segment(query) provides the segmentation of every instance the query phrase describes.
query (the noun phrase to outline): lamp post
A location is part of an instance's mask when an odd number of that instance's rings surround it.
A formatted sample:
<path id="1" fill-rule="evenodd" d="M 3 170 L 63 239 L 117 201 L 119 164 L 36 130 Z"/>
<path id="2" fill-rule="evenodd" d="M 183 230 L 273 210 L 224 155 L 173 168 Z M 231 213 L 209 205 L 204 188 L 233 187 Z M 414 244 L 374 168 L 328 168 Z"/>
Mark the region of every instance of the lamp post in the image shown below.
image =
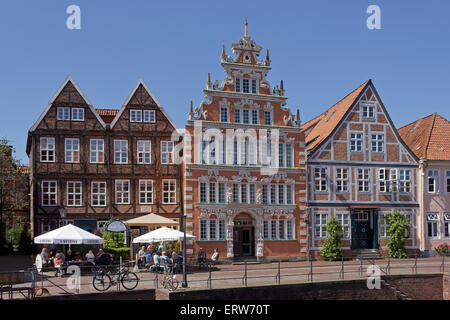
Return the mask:
<path id="1" fill-rule="evenodd" d="M 185 213 L 183 216 L 184 222 L 183 220 L 184 230 L 183 249 L 183 275 L 182 286 L 183 288 L 187 288 L 188 287 L 186 269 L 186 262 L 187 258 L 186 253 L 186 222 L 187 216 Z"/>
<path id="2" fill-rule="evenodd" d="M 66 216 L 66 208 L 65 210 L 64 206 L 60 206 L 58 209 L 60 214 L 61 219 L 64 219 Z"/>

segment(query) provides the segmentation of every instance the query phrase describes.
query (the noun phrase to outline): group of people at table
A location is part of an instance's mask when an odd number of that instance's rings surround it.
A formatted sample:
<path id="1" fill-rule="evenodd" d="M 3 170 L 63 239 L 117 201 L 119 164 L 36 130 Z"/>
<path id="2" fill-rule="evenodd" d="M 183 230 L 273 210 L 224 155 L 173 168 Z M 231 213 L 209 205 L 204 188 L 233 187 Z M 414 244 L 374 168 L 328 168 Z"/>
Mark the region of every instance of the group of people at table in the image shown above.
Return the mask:
<path id="1" fill-rule="evenodd" d="M 149 268 L 150 271 L 161 271 L 159 270 L 177 272 L 181 271 L 182 266 L 183 262 L 183 254 L 178 254 L 174 249 L 170 255 L 165 251 L 163 251 L 163 247 L 161 243 L 157 248 L 152 248 L 151 244 L 148 247 L 142 246 L 138 253 L 138 263 L 145 266 Z M 213 264 L 217 263 L 219 257 L 218 248 L 214 249 L 214 253 L 212 254 L 211 258 L 207 258 L 206 254 L 201 247 L 197 258 L 199 266 L 205 265 L 206 263 Z"/>
<path id="2" fill-rule="evenodd" d="M 111 254 L 104 252 L 101 248 L 96 255 L 90 249 L 85 255 L 84 260 L 79 252 L 73 253 L 69 248 L 65 255 L 61 250 L 53 251 L 48 252 L 47 248 L 44 247 L 40 254 L 42 261 L 43 267 L 53 267 L 56 269 L 55 276 L 59 273 L 63 274 L 66 266 L 69 264 L 83 264 L 88 266 L 99 265 L 107 265 L 111 264 L 112 258 Z"/>

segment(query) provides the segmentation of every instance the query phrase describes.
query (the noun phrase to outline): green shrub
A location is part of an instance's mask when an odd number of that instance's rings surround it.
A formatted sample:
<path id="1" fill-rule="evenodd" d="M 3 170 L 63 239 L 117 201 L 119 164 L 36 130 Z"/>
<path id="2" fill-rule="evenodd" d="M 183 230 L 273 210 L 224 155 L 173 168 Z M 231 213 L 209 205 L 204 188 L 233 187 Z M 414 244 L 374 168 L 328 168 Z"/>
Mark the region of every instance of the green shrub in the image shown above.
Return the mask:
<path id="1" fill-rule="evenodd" d="M 105 253 L 106 252 L 111 253 L 113 256 L 113 260 L 117 261 L 118 260 L 119 260 L 121 256 L 123 260 L 129 260 L 130 258 L 130 248 L 126 247 L 114 248 L 109 247 L 111 248 L 105 248 L 103 249 Z"/>
<path id="2" fill-rule="evenodd" d="M 13 248 L 14 251 L 19 251 L 19 246 L 22 229 L 23 228 L 17 227 L 13 227 L 8 230 L 8 245 Z"/>
<path id="3" fill-rule="evenodd" d="M 328 221 L 326 228 L 328 236 L 322 247 L 321 254 L 323 258 L 329 261 L 337 260 L 343 258 L 343 250 L 341 240 L 343 236 L 343 232 L 341 223 L 333 217 Z"/>
<path id="4" fill-rule="evenodd" d="M 405 247 L 405 235 L 410 233 L 410 228 L 408 220 L 405 215 L 398 212 L 393 212 L 386 215 L 386 220 L 389 226 L 388 228 L 389 236 L 387 244 L 389 249 L 389 254 L 391 257 L 400 259 L 404 258 L 408 258 Z"/>

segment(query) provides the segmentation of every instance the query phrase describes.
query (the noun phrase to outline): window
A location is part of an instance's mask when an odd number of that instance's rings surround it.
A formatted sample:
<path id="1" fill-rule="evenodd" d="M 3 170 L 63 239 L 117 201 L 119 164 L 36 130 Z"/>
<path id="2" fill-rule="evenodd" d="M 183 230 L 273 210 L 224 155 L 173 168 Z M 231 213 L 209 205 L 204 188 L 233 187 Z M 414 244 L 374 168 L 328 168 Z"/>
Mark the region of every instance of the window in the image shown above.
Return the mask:
<path id="1" fill-rule="evenodd" d="M 233 184 L 233 203 L 239 203 L 239 184 Z"/>
<path id="2" fill-rule="evenodd" d="M 209 241 L 225 240 L 225 220 L 215 219 L 204 219 L 200 220 L 200 240 L 211 240 Z"/>
<path id="3" fill-rule="evenodd" d="M 257 94 L 258 92 L 258 84 L 257 80 L 253 79 L 251 80 L 252 84 L 252 93 Z"/>
<path id="4" fill-rule="evenodd" d="M 250 122 L 249 115 L 249 111 L 248 109 L 244 109 L 242 110 L 243 116 L 243 123 L 245 124 L 249 124 Z"/>
<path id="5" fill-rule="evenodd" d="M 139 141 L 138 139 L 137 144 L 137 160 L 138 164 L 150 164 L 151 162 L 151 141 Z"/>
<path id="6" fill-rule="evenodd" d="M 429 169 L 427 172 L 427 179 L 428 189 L 428 193 L 439 193 L 439 170 Z"/>
<path id="7" fill-rule="evenodd" d="M 276 185 L 270 185 L 270 202 L 271 204 L 275 204 L 277 203 L 276 194 Z"/>
<path id="8" fill-rule="evenodd" d="M 284 196 L 284 185 L 280 184 L 279 186 L 278 184 L 278 202 L 279 204 L 283 204 L 285 203 Z"/>
<path id="9" fill-rule="evenodd" d="M 286 185 L 286 203 L 289 204 L 293 204 L 293 185 L 288 185 L 290 184 Z"/>
<path id="10" fill-rule="evenodd" d="M 390 234 L 389 233 L 389 226 L 387 222 L 386 215 L 384 214 L 380 214 L 378 223 L 379 225 L 379 233 L 381 238 L 388 238 Z"/>
<path id="11" fill-rule="evenodd" d="M 288 167 L 292 167 L 293 165 L 292 149 L 293 149 L 291 144 L 285 144 L 285 153 L 286 157 L 285 166 Z"/>
<path id="12" fill-rule="evenodd" d="M 241 116 L 241 111 L 240 109 L 236 109 L 234 110 L 235 116 L 235 122 L 237 123 L 241 123 L 241 119 L 240 114 Z"/>
<path id="13" fill-rule="evenodd" d="M 324 238 L 327 236 L 326 229 L 327 222 L 328 218 L 328 213 L 316 213 L 314 222 L 315 224 L 315 237 L 318 238 Z"/>
<path id="14" fill-rule="evenodd" d="M 90 162 L 93 163 L 103 163 L 104 161 L 104 140 L 102 139 L 90 139 Z"/>
<path id="15" fill-rule="evenodd" d="M 440 214 L 437 212 L 433 213 L 427 213 L 426 219 L 427 223 L 427 237 L 430 238 L 439 238 L 440 218 Z"/>
<path id="16" fill-rule="evenodd" d="M 443 214 L 444 226 L 444 236 L 445 238 L 449 238 L 450 236 L 450 212 L 448 212 Z"/>
<path id="17" fill-rule="evenodd" d="M 143 113 L 144 117 L 143 122 L 150 123 L 155 123 L 156 121 L 156 114 L 155 110 L 144 110 Z"/>
<path id="18" fill-rule="evenodd" d="M 147 180 L 139 180 L 139 203 L 142 204 L 152 204 L 153 202 L 153 180 L 149 180 L 145 179 Z"/>
<path id="19" fill-rule="evenodd" d="M 264 111 L 264 124 L 267 125 L 272 125 L 272 115 L 271 111 Z"/>
<path id="20" fill-rule="evenodd" d="M 350 133 L 350 151 L 355 152 L 362 152 L 363 144 L 363 133 Z"/>
<path id="21" fill-rule="evenodd" d="M 350 234 L 350 227 L 349 214 L 347 213 L 337 213 L 336 218 L 341 224 L 344 235 L 344 238 L 349 238 Z"/>
<path id="22" fill-rule="evenodd" d="M 241 92 L 241 79 L 237 78 L 235 80 L 235 91 L 237 92 Z"/>
<path id="23" fill-rule="evenodd" d="M 373 105 L 364 105 L 363 103 L 362 108 L 362 118 L 365 119 L 374 119 L 375 113 L 374 115 L 375 110 L 375 106 Z"/>
<path id="24" fill-rule="evenodd" d="M 72 108 L 72 120 L 75 121 L 84 121 L 84 108 Z"/>
<path id="25" fill-rule="evenodd" d="M 51 138 L 45 137 L 47 138 L 40 138 L 40 161 L 43 162 L 55 162 L 55 138 Z"/>
<path id="26" fill-rule="evenodd" d="M 220 112 L 220 116 L 221 122 L 228 122 L 228 108 L 224 107 L 221 107 Z"/>
<path id="27" fill-rule="evenodd" d="M 268 185 L 263 185 L 262 188 L 262 202 L 263 204 L 267 204 L 269 203 L 268 192 Z"/>
<path id="28" fill-rule="evenodd" d="M 250 92 L 249 89 L 249 81 L 251 80 L 247 79 L 242 79 L 242 85 L 243 91 L 244 93 L 248 93 Z"/>
<path id="29" fill-rule="evenodd" d="M 68 107 L 58 107 L 57 110 L 57 120 L 70 120 L 70 108 Z"/>
<path id="30" fill-rule="evenodd" d="M 68 181 L 67 184 L 67 206 L 81 206 L 82 204 L 82 186 L 81 182 L 72 181 Z"/>
<path id="31" fill-rule="evenodd" d="M 382 134 L 371 134 L 371 148 L 372 152 L 384 153 L 383 147 L 384 145 L 384 135 Z"/>
<path id="32" fill-rule="evenodd" d="M 402 193 L 410 193 L 411 191 L 411 170 L 399 170 L 399 191 Z"/>
<path id="33" fill-rule="evenodd" d="M 129 194 L 129 180 L 115 180 L 115 190 L 116 204 L 128 204 L 130 203 Z"/>
<path id="34" fill-rule="evenodd" d="M 324 192 L 328 191 L 327 190 L 327 168 L 314 168 L 314 177 L 315 187 L 315 191 Z"/>
<path id="35" fill-rule="evenodd" d="M 336 168 L 336 179 L 335 177 L 336 185 L 336 192 L 348 192 L 349 179 L 348 168 Z"/>
<path id="36" fill-rule="evenodd" d="M 97 182 L 93 181 L 91 184 L 91 202 L 92 206 L 106 206 L 106 182 Z"/>
<path id="37" fill-rule="evenodd" d="M 397 169 L 390 169 L 380 168 L 378 174 L 378 180 L 379 192 L 389 193 L 395 191 L 396 191 L 397 181 Z"/>
<path id="38" fill-rule="evenodd" d="M 363 192 L 369 192 L 370 177 L 370 173 L 369 169 L 357 169 L 357 176 L 358 188 L 358 192 L 362 193 Z"/>
<path id="39" fill-rule="evenodd" d="M 173 149 L 174 145 L 173 141 L 161 141 L 161 163 L 164 164 L 173 164 L 174 161 L 173 156 Z"/>
<path id="40" fill-rule="evenodd" d="M 79 143 L 79 139 L 77 138 L 66 138 L 65 141 L 65 162 L 68 163 L 79 163 L 79 150 L 80 148 Z"/>
<path id="41" fill-rule="evenodd" d="M 132 110 L 134 109 L 130 110 L 130 122 L 142 122 L 142 110 Z"/>
<path id="42" fill-rule="evenodd" d="M 128 162 L 128 141 L 126 140 L 114 140 L 114 163 L 123 164 L 129 163 Z"/>
<path id="43" fill-rule="evenodd" d="M 450 193 L 450 170 L 446 170 L 446 192 L 449 193 Z"/>
<path id="44" fill-rule="evenodd" d="M 41 200 L 42 206 L 56 206 L 57 204 L 57 182 L 55 181 L 42 181 L 41 184 Z"/>
<path id="45" fill-rule="evenodd" d="M 209 202 L 211 203 L 215 203 L 216 201 L 216 183 L 212 182 L 210 182 L 209 185 Z"/>
<path id="46" fill-rule="evenodd" d="M 247 184 L 242 184 L 240 185 L 241 189 L 241 203 L 246 203 L 248 202 L 247 197 Z"/>
<path id="47" fill-rule="evenodd" d="M 284 144 L 280 143 L 279 143 L 279 155 L 278 153 L 279 159 L 279 167 L 284 167 Z"/>
<path id="48" fill-rule="evenodd" d="M 256 191 L 255 184 L 249 184 L 249 201 L 251 204 L 255 204 L 256 202 L 256 196 L 255 189 Z"/>
<path id="49" fill-rule="evenodd" d="M 218 187 L 219 203 L 226 203 L 226 192 L 225 183 L 218 183 Z"/>
<path id="50" fill-rule="evenodd" d="M 259 122 L 259 117 L 258 110 L 252 110 L 252 124 L 258 124 Z"/>
<path id="51" fill-rule="evenodd" d="M 176 180 L 163 180 L 163 188 L 162 192 L 163 196 L 163 204 L 175 204 L 176 202 Z"/>
<path id="52" fill-rule="evenodd" d="M 200 202 L 202 203 L 206 203 L 207 201 L 207 196 L 206 183 L 200 183 Z"/>

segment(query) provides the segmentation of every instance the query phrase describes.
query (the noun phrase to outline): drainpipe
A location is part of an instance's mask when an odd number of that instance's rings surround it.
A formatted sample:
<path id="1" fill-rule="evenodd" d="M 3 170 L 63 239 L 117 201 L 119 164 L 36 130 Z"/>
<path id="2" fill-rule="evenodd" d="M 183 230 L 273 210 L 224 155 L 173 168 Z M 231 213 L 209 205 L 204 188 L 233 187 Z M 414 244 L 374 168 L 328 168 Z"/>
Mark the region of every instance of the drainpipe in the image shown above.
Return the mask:
<path id="1" fill-rule="evenodd" d="M 424 207 L 424 195 L 426 186 L 425 175 L 428 160 L 424 159 L 419 160 L 419 185 L 420 187 L 418 191 L 419 195 L 418 194 L 419 202 L 418 232 L 419 244 L 419 250 L 424 252 L 425 248 L 425 238 L 426 240 L 425 231 L 425 227 L 424 222 L 425 224 Z"/>

